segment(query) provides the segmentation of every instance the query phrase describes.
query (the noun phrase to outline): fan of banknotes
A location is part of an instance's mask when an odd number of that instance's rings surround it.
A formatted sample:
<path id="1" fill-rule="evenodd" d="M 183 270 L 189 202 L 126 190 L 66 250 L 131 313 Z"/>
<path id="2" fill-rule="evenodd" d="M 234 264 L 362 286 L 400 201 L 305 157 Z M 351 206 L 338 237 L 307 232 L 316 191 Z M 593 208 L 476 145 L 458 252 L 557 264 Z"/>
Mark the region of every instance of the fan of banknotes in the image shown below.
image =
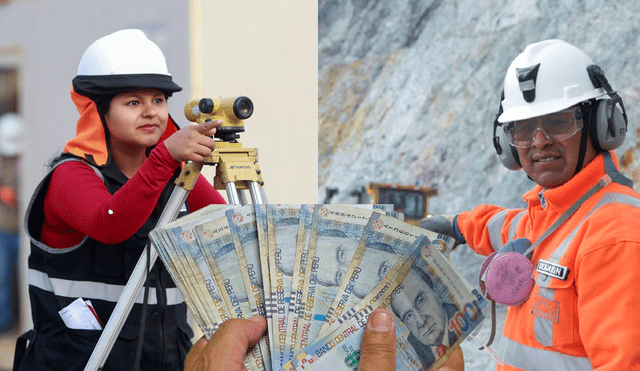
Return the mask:
<path id="1" fill-rule="evenodd" d="M 379 306 L 391 310 L 396 321 L 398 370 L 429 370 L 442 364 L 451 353 L 484 319 L 481 309 L 487 301 L 456 272 L 444 255 L 454 241 L 449 238 L 404 222 L 397 214 L 381 205 L 227 205 L 212 205 L 152 231 L 149 237 L 182 294 L 197 324 L 206 338 L 210 338 L 222 322 L 230 318 L 247 318 L 255 314 L 266 316 L 268 323 L 267 333 L 247 355 L 245 365 L 248 370 L 354 370 L 358 365 L 363 330 L 369 314 Z"/>

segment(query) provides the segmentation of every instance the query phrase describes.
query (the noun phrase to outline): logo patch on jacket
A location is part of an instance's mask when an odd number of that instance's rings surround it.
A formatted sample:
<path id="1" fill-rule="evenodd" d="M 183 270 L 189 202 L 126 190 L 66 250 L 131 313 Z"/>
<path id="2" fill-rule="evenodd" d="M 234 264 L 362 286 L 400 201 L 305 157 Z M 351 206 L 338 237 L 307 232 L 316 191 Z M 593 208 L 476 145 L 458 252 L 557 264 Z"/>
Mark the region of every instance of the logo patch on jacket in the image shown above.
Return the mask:
<path id="1" fill-rule="evenodd" d="M 536 271 L 543 274 L 563 280 L 566 280 L 567 276 L 568 276 L 569 270 L 567 267 L 552 263 L 541 259 L 537 264 Z"/>
<path id="2" fill-rule="evenodd" d="M 559 319 L 559 302 L 555 300 L 551 300 L 544 297 L 538 294 L 535 294 L 533 307 L 531 313 L 538 317 L 548 320 L 554 323 L 558 323 Z"/>

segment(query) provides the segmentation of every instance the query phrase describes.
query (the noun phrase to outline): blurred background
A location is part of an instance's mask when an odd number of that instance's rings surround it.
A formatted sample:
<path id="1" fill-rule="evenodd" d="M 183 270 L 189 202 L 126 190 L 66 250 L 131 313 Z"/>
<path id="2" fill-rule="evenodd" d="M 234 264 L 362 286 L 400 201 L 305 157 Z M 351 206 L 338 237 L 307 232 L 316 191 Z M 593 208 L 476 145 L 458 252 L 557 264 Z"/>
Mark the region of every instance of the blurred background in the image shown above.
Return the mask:
<path id="1" fill-rule="evenodd" d="M 268 2 L 207 0 L 174 1 L 170 0 L 93 0 L 0 0 L 0 115 L 13 112 L 18 114 L 22 122 L 24 151 L 11 159 L 11 168 L 4 159 L 0 164 L 0 179 L 5 179 L 3 173 L 15 174 L 15 215 L 0 207 L 0 232 L 20 236 L 19 260 L 9 252 L 9 247 L 1 249 L 0 271 L 8 274 L 0 276 L 0 298 L 7 297 L 0 305 L 0 321 L 7 317 L 6 324 L 0 323 L 0 371 L 11 368 L 16 337 L 31 326 L 27 288 L 26 258 L 30 247 L 21 227 L 24 210 L 34 189 L 46 172 L 46 163 L 61 151 L 66 141 L 74 136 L 78 114 L 70 98 L 71 80 L 76 74 L 78 63 L 85 49 L 99 37 L 123 28 L 139 28 L 164 51 L 170 73 L 183 90 L 169 99 L 170 114 L 181 127 L 189 124 L 183 113 L 185 104 L 195 98 L 245 95 L 254 102 L 254 115 L 245 121 L 245 130 L 239 140 L 245 148 L 257 148 L 268 201 L 274 203 L 315 203 L 317 194 L 317 3 L 292 0 L 277 0 Z M 212 167 L 204 169 L 208 179 L 213 181 Z M 6 222 L 21 225 L 18 232 Z"/>
<path id="2" fill-rule="evenodd" d="M 387 201 L 381 190 L 399 200 L 402 207 L 418 214 L 454 214 L 486 202 L 508 207 L 523 207 L 522 194 L 534 185 L 522 171 L 513 172 L 502 166 L 492 144 L 492 125 L 498 110 L 505 73 L 511 62 L 528 44 L 552 38 L 563 39 L 582 49 L 603 69 L 609 81 L 622 97 L 628 113 L 629 125 L 625 143 L 617 152 L 624 173 L 636 181 L 636 190 L 640 189 L 640 151 L 638 146 L 640 82 L 640 2 L 633 0 L 604 1 L 598 0 L 402 0 L 380 1 L 354 0 L 318 0 L 318 43 L 319 59 L 318 80 L 319 139 L 318 200 L 340 203 Z M 463 246 L 451 255 L 453 265 L 475 286 L 482 258 Z M 467 370 L 488 370 L 493 368 L 492 358 L 463 343 Z"/>

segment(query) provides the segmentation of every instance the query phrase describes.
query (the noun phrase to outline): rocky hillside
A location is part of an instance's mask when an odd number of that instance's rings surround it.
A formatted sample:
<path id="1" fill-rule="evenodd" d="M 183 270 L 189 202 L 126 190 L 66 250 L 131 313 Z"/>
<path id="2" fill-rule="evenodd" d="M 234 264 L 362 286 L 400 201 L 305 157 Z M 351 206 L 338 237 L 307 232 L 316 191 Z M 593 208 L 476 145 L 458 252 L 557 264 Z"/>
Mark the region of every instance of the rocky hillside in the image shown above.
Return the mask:
<path id="1" fill-rule="evenodd" d="M 585 50 L 605 71 L 610 82 L 623 98 L 629 114 L 629 129 L 625 145 L 618 151 L 626 172 L 640 185 L 640 155 L 636 143 L 640 110 L 640 81 L 634 77 L 640 75 L 640 2 L 634 0 L 604 1 L 588 0 L 540 0 L 536 1 L 478 0 L 445 1 L 441 0 L 319 0 L 319 202 L 323 200 L 327 186 L 340 189 L 331 202 L 355 202 L 349 193 L 370 181 L 389 182 L 437 187 L 440 195 L 430 200 L 429 211 L 433 213 L 455 213 L 485 202 L 514 208 L 522 205 L 521 194 L 533 185 L 522 171 L 509 171 L 500 164 L 492 145 L 492 124 L 498 108 L 500 92 L 507 67 L 527 44 L 550 38 L 563 39 Z"/>
<path id="2" fill-rule="evenodd" d="M 500 164 L 492 145 L 492 124 L 497 112 L 504 75 L 510 63 L 528 44 L 550 38 L 564 39 L 587 52 L 604 70 L 610 82 L 623 98 L 630 119 L 626 143 L 617 151 L 625 172 L 640 185 L 640 153 L 637 142 L 640 117 L 640 43 L 640 2 L 633 0 L 602 1 L 594 0 L 456 0 L 319 0 L 319 202 L 323 202 L 326 187 L 339 188 L 339 193 L 330 201 L 334 203 L 355 203 L 349 193 L 370 181 L 387 182 L 436 187 L 440 194 L 430 200 L 429 213 L 455 213 L 485 202 L 510 207 L 522 206 L 521 194 L 533 185 L 522 171 L 509 171 Z M 453 263 L 473 283 L 477 282 L 477 273 L 481 259 L 465 248 L 451 256 Z"/>

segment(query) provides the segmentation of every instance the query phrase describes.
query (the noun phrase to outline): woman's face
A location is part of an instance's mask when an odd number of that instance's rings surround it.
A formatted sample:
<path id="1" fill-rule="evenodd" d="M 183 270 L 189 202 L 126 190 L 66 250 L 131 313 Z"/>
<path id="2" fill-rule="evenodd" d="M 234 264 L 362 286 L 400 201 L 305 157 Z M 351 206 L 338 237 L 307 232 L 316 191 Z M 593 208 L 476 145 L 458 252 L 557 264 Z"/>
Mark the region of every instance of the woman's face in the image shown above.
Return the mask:
<path id="1" fill-rule="evenodd" d="M 130 151 L 150 147 L 156 145 L 166 129 L 168 120 L 168 106 L 164 93 L 156 89 L 144 89 L 131 91 L 119 94 L 112 99 L 108 112 L 104 115 L 107 126 L 109 130 L 112 149 Z"/>

